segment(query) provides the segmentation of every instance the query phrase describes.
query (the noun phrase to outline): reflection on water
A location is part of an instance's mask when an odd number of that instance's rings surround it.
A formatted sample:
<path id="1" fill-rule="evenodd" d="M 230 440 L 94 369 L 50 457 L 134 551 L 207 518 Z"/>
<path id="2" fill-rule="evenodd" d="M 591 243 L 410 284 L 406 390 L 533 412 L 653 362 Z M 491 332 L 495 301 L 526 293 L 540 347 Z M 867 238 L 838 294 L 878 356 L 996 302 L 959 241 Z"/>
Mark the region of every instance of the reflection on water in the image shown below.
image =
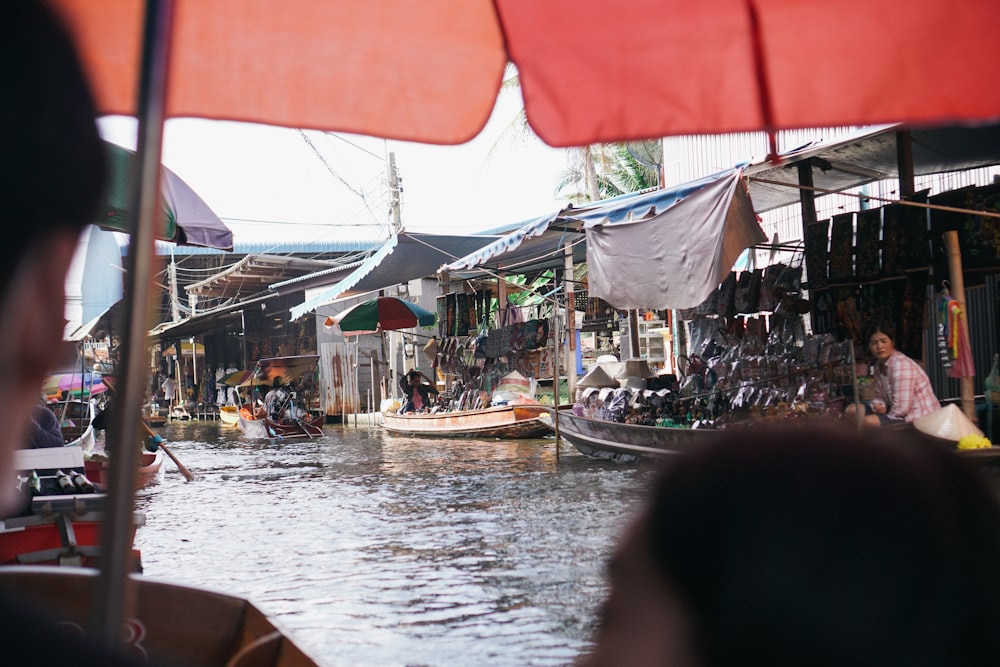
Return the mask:
<path id="1" fill-rule="evenodd" d="M 199 479 L 186 484 L 171 462 L 163 483 L 139 497 L 147 520 L 136 536 L 148 577 L 210 588 L 250 598 L 324 665 L 567 665 L 588 648 L 596 610 L 605 592 L 603 566 L 614 540 L 638 500 L 649 473 L 635 467 L 588 459 L 564 444 L 557 459 L 553 441 L 449 441 L 384 435 L 381 431 L 328 425 L 323 437 L 291 441 L 250 440 L 214 422 L 174 422 L 164 432 L 173 452 Z"/>

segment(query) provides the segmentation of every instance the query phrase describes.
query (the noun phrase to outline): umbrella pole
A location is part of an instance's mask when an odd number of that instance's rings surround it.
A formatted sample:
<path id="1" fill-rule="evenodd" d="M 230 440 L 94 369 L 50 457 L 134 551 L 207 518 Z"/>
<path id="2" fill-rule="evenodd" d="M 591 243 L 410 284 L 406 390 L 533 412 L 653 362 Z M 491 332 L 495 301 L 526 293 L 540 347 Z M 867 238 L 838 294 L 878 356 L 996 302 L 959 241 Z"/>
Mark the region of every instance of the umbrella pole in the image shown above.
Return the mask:
<path id="1" fill-rule="evenodd" d="M 121 647 L 129 588 L 129 574 L 133 567 L 132 544 L 134 525 L 134 476 L 140 451 L 134 445 L 140 436 L 136 415 L 141 414 L 141 401 L 147 373 L 144 362 L 147 315 L 149 311 L 155 236 L 161 197 L 160 176 L 168 59 L 174 6 L 173 0 L 147 0 L 143 30 L 141 70 L 137 111 L 138 119 L 138 151 L 129 199 L 130 247 L 125 283 L 125 311 L 126 331 L 122 362 L 123 367 L 119 406 L 113 415 L 108 435 L 109 445 L 114 455 L 110 464 L 109 495 L 101 533 L 98 577 L 91 629 L 97 639 L 113 649 Z"/>

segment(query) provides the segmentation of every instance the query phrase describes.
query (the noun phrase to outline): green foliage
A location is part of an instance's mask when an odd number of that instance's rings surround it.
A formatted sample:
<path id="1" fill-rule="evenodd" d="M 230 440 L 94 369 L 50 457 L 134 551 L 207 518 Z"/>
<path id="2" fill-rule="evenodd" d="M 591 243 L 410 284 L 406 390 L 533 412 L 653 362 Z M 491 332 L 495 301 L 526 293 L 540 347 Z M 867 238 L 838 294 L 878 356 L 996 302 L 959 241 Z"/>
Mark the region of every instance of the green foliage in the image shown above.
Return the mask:
<path id="1" fill-rule="evenodd" d="M 583 204 L 595 200 L 588 192 L 586 181 L 586 171 L 588 167 L 584 160 L 589 160 L 596 175 L 599 197 L 603 199 L 654 188 L 659 185 L 659 175 L 656 170 L 643 165 L 630 153 L 626 144 L 603 144 L 591 146 L 566 170 L 555 191 L 557 196 L 562 196 L 576 204 Z"/>

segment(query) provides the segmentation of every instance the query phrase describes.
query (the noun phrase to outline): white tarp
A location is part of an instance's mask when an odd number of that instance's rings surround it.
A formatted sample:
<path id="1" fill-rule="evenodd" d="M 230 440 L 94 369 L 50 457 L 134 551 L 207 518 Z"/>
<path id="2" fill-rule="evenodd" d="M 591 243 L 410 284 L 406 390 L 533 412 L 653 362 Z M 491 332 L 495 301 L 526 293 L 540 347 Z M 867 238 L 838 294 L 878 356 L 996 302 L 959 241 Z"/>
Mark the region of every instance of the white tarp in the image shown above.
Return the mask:
<path id="1" fill-rule="evenodd" d="M 747 248 L 767 240 L 758 223 L 742 180 L 742 169 L 734 169 L 721 175 L 664 210 L 642 220 L 617 223 L 599 222 L 586 228 L 589 297 L 599 297 L 618 309 L 678 309 L 695 307 L 704 301 L 729 273 L 742 252 Z"/>

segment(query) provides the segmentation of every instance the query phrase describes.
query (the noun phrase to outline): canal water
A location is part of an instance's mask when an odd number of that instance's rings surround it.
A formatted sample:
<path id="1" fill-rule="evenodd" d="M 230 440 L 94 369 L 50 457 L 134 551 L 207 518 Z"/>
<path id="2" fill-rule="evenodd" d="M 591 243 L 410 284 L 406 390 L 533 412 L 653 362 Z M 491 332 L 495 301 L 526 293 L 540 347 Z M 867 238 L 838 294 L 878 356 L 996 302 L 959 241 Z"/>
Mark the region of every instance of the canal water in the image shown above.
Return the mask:
<path id="1" fill-rule="evenodd" d="M 147 517 L 135 536 L 148 577 L 239 595 L 254 602 L 324 666 L 570 665 L 590 648 L 597 609 L 607 591 L 603 568 L 617 536 L 639 501 L 652 472 L 637 467 L 585 458 L 565 443 L 557 456 L 553 439 L 502 442 L 395 437 L 376 428 L 327 425 L 323 437 L 280 441 L 245 439 L 239 431 L 211 422 L 171 422 L 162 429 L 173 453 L 198 479 L 188 484 L 168 459 L 163 482 L 139 495 L 138 507 Z"/>

